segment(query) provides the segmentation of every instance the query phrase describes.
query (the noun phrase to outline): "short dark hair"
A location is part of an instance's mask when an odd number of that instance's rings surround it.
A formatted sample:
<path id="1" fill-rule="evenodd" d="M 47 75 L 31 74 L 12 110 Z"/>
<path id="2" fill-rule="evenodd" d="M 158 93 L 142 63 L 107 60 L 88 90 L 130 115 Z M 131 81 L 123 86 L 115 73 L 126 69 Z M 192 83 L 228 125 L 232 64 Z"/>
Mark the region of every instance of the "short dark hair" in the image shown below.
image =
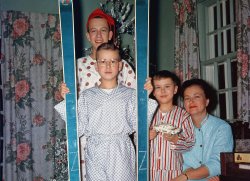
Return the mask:
<path id="1" fill-rule="evenodd" d="M 177 102 L 179 94 L 180 84 L 181 84 L 180 80 L 175 73 L 172 72 L 167 70 L 160 70 L 162 71 L 158 71 L 153 75 L 152 82 L 153 87 L 155 86 L 154 84 L 154 80 L 157 80 L 165 78 L 169 78 L 174 82 L 175 86 L 178 86 L 177 93 L 174 95 L 173 100 L 173 104 L 177 105 Z"/>
<path id="2" fill-rule="evenodd" d="M 96 59 L 98 56 L 98 52 L 102 50 L 106 50 L 117 51 L 117 52 L 119 55 L 119 60 L 121 60 L 121 56 L 119 48 L 113 43 L 111 42 L 107 42 L 105 43 L 101 43 L 103 44 L 99 45 L 96 51 Z"/>
<path id="3" fill-rule="evenodd" d="M 213 111 L 216 107 L 218 103 L 218 100 L 216 90 L 213 86 L 206 81 L 202 79 L 195 78 L 193 79 L 187 80 L 184 82 L 183 83 L 181 89 L 181 97 L 185 98 L 184 97 L 184 93 L 187 88 L 192 86 L 195 85 L 200 87 L 204 92 L 206 99 L 209 99 L 209 103 L 207 107 L 207 111 L 209 112 Z"/>
<path id="4" fill-rule="evenodd" d="M 173 80 L 171 81 L 173 81 L 175 85 L 179 87 L 180 85 L 180 80 L 175 73 L 172 72 L 167 70 L 163 70 L 156 72 L 153 76 L 152 81 L 153 79 L 153 86 L 154 84 L 154 80 L 158 80 L 164 78 L 169 78 Z"/>

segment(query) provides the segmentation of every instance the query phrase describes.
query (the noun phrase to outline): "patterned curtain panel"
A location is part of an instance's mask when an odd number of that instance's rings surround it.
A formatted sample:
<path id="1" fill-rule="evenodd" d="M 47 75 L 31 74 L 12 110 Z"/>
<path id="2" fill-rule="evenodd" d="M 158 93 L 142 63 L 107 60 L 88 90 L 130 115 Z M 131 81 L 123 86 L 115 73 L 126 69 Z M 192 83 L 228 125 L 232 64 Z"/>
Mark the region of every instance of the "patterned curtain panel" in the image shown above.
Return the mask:
<path id="1" fill-rule="evenodd" d="M 200 77 L 199 52 L 198 44 L 197 17 L 197 7 L 196 0 L 175 0 L 173 4 L 175 12 L 175 67 L 175 71 L 182 81 L 189 80 L 187 79 Z"/>
<path id="2" fill-rule="evenodd" d="M 60 96 L 57 88 L 63 77 L 60 44 L 60 35 L 59 16 L 51 14 L 41 14 L 21 12 L 8 11 L 6 12 L 1 12 L 2 30 L 2 51 L 3 56 L 2 63 L 3 90 L 4 112 L 4 117 L 5 121 L 4 128 L 4 176 L 3 180 L 7 181 L 26 180 L 32 181 L 50 180 L 54 179 L 59 180 L 67 180 L 67 165 L 65 123 L 60 119 L 53 109 L 54 105 L 63 99 Z"/>
<path id="3" fill-rule="evenodd" d="M 236 7 L 237 29 L 237 50 L 238 72 L 238 115 L 239 120 L 245 122 L 250 122 L 250 69 L 249 63 L 250 49 L 250 0 L 237 0 L 236 3 Z"/>

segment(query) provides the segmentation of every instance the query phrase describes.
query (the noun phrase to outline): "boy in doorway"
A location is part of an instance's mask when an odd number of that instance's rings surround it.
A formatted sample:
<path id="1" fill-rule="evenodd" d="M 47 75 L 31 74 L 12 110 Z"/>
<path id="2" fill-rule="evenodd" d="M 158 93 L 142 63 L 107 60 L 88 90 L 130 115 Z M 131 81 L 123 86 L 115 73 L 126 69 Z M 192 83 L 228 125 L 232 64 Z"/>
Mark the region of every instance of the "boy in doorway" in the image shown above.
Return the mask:
<path id="1" fill-rule="evenodd" d="M 100 85 L 100 77 L 99 73 L 95 70 L 96 56 L 96 51 L 99 45 L 103 43 L 109 42 L 113 42 L 115 35 L 115 22 L 113 18 L 109 15 L 102 11 L 101 9 L 97 8 L 89 15 L 88 20 L 86 26 L 86 36 L 89 41 L 91 45 L 92 52 L 88 56 L 77 59 L 77 69 L 78 89 L 79 95 L 83 91 L 96 85 Z M 134 72 L 132 68 L 125 60 L 121 60 L 123 64 L 122 68 L 118 75 L 118 82 L 123 85 L 127 87 L 136 88 L 136 77 Z M 81 173 L 83 179 L 85 176 L 85 170 L 84 151 L 86 142 L 86 138 L 84 136 L 80 138 L 81 165 Z M 61 83 L 59 90 L 63 99 L 65 96 L 65 94 L 69 93 L 69 90 L 65 83 Z M 66 106 L 65 105 L 64 101 L 55 106 L 55 110 L 61 109 Z"/>
<path id="2" fill-rule="evenodd" d="M 100 80 L 101 84 L 86 90 L 81 93 L 78 102 L 78 132 L 79 136 L 85 135 L 87 139 L 85 155 L 86 163 L 86 180 L 91 180 L 95 181 L 100 180 L 136 181 L 135 166 L 135 152 L 133 144 L 129 136 L 131 134 L 136 130 L 136 93 L 134 89 L 128 88 L 118 83 L 117 78 L 119 73 L 122 69 L 122 65 L 121 58 L 119 54 L 119 49 L 112 44 L 105 43 L 97 47 L 95 69 L 100 75 Z"/>
<path id="3" fill-rule="evenodd" d="M 95 68 L 102 78 L 100 80 L 101 84 L 91 88 L 87 89 L 80 94 L 78 102 L 78 136 L 80 137 L 84 135 L 87 138 L 85 154 L 86 164 L 86 180 L 90 181 L 103 180 L 136 181 L 135 162 L 136 160 L 134 146 L 129 136 L 137 130 L 136 109 L 136 93 L 135 89 L 129 88 L 119 83 L 117 79 L 118 75 L 122 68 L 121 57 L 119 53 L 119 49 L 113 44 L 109 43 L 104 43 L 97 47 Z M 150 99 L 149 102 L 149 111 L 148 118 L 152 117 L 157 106 L 156 102 Z M 58 109 L 58 112 L 64 117 L 65 110 L 62 106 L 62 110 Z"/>

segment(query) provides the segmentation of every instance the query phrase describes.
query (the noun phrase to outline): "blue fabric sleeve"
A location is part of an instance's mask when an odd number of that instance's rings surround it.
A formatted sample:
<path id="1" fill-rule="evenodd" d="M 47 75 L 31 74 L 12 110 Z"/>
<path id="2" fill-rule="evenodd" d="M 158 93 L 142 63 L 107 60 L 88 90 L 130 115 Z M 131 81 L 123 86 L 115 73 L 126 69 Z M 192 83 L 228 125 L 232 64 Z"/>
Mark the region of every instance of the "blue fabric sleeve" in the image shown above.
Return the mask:
<path id="1" fill-rule="evenodd" d="M 222 152 L 232 152 L 233 150 L 233 137 L 231 128 L 229 124 L 224 124 L 218 127 L 216 134 L 216 138 L 213 147 L 213 152 L 211 157 L 207 163 L 205 163 L 205 165 L 208 169 L 209 171 L 210 177 L 213 176 L 220 175 L 221 173 L 220 154 Z"/>

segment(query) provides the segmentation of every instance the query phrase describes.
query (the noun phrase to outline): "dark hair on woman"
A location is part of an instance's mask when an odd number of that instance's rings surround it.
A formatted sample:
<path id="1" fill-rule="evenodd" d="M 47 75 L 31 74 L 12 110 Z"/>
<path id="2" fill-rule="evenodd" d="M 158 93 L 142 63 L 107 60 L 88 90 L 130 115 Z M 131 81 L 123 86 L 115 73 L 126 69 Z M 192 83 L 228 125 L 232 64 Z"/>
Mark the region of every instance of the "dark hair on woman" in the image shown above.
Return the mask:
<path id="1" fill-rule="evenodd" d="M 107 42 L 105 43 L 101 43 L 103 44 L 99 45 L 96 51 L 96 58 L 98 58 L 98 52 L 102 50 L 108 50 L 117 51 L 119 55 L 119 60 L 121 60 L 121 56 L 119 48 L 113 43 L 111 42 Z"/>
<path id="2" fill-rule="evenodd" d="M 213 86 L 206 81 L 202 79 L 191 79 L 186 81 L 182 84 L 181 91 L 181 97 L 184 98 L 184 93 L 187 88 L 192 86 L 195 85 L 200 87 L 204 92 L 206 99 L 209 99 L 209 105 L 208 103 L 207 110 L 208 112 L 212 112 L 216 107 L 218 103 L 218 100 L 216 90 Z"/>
<path id="3" fill-rule="evenodd" d="M 173 102 L 176 106 L 177 102 L 177 101 L 179 93 L 180 84 L 180 80 L 175 73 L 171 72 L 167 70 L 163 70 L 156 72 L 153 76 L 152 81 L 152 85 L 155 86 L 154 84 L 154 80 L 158 80 L 164 78 L 170 78 L 178 88 L 177 93 L 174 95 Z"/>

